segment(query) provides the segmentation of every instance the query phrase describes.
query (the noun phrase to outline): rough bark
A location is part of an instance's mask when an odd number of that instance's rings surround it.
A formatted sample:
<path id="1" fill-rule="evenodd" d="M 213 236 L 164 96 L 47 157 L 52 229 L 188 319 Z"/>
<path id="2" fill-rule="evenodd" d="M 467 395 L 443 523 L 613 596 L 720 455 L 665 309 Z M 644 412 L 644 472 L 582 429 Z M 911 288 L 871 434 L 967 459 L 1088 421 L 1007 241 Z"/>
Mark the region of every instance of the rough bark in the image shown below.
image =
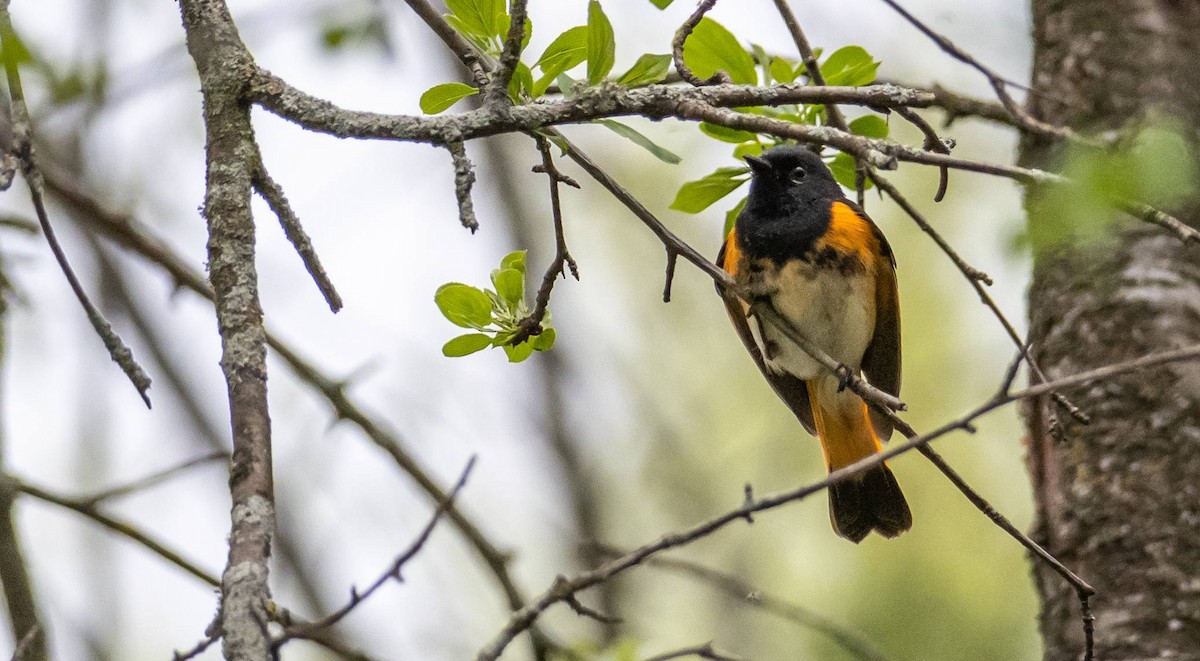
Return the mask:
<path id="1" fill-rule="evenodd" d="M 181 5 L 188 49 L 197 66 L 203 95 L 206 136 L 206 192 L 203 211 L 209 228 L 208 263 L 222 345 L 221 363 L 228 389 L 233 445 L 230 479 L 232 504 L 228 562 L 222 578 L 220 615 L 217 622 L 227 660 L 259 660 L 271 658 L 268 630 L 270 599 L 268 565 L 275 522 L 270 427 L 266 387 L 266 342 L 255 267 L 255 230 L 250 204 L 256 150 L 248 105 L 243 99 L 247 74 L 253 67 L 224 3 L 219 0 L 182 0 Z"/>
<path id="2" fill-rule="evenodd" d="M 1027 407 L 1030 467 L 1037 501 L 1036 539 L 1095 586 L 1095 655 L 1104 661 L 1200 658 L 1200 367 L 1189 362 L 1129 375 L 1064 393 L 1094 418 L 1089 426 L 1074 422 L 1046 399 Z M 1166 116 L 1193 132 L 1200 117 L 1200 3 L 1175 0 L 1032 0 L 1035 51 L 1033 81 L 1030 110 L 1039 119 L 1089 132 L 1120 129 L 1132 121 Z M 1200 341 L 1200 250 L 1160 231 L 1133 223 L 1119 224 L 1104 241 L 1085 244 L 1064 244 L 1036 256 L 1030 293 L 1031 337 L 1038 359 L 1050 378 Z M 1079 659 L 1084 644 L 1075 592 L 1044 566 L 1034 563 L 1035 578 L 1042 601 L 1041 624 L 1047 660 Z M 1022 159 L 1031 166 L 1055 167 L 1060 148 L 1029 138 L 1022 146 Z M 1170 211 L 1196 227 L 1200 205 L 1193 199 Z M 1036 215 L 1036 191 L 1030 193 L 1030 223 L 1045 222 Z"/>

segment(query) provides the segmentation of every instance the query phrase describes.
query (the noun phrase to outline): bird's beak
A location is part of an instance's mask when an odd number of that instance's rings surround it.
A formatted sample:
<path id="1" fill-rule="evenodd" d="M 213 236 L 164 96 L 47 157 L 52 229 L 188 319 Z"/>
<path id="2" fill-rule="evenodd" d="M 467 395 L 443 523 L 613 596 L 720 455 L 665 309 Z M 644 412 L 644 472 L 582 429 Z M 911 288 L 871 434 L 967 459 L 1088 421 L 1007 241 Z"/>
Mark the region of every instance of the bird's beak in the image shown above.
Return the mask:
<path id="1" fill-rule="evenodd" d="M 753 173 L 761 175 L 769 172 L 773 169 L 770 163 L 764 159 L 752 155 L 748 155 L 743 158 L 749 166 Z"/>

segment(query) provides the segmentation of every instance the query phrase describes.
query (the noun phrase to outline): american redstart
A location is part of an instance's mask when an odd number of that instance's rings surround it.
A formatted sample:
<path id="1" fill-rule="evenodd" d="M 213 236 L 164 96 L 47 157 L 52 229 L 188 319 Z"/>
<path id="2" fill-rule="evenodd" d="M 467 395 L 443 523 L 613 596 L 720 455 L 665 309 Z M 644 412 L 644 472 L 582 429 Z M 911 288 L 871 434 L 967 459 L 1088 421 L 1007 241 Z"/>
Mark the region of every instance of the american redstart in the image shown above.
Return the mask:
<path id="1" fill-rule="evenodd" d="M 883 234 L 859 206 L 847 199 L 819 154 L 797 145 L 781 145 L 745 159 L 751 170 L 750 190 L 745 205 L 722 247 L 716 262 L 738 282 L 750 303 L 767 302 L 800 333 L 858 376 L 861 372 L 873 386 L 898 397 L 901 382 L 900 315 L 894 256 Z M 870 409 L 839 377 L 812 358 L 775 327 L 750 316 L 748 303 L 729 291 L 724 301 L 738 334 L 779 397 L 787 404 L 808 432 L 818 435 L 828 470 L 841 468 L 880 451 L 893 429 L 886 417 Z M 911 528 L 911 513 L 893 473 L 884 463 L 829 488 L 831 522 L 836 534 L 857 543 L 873 530 L 885 537 L 894 537 Z"/>

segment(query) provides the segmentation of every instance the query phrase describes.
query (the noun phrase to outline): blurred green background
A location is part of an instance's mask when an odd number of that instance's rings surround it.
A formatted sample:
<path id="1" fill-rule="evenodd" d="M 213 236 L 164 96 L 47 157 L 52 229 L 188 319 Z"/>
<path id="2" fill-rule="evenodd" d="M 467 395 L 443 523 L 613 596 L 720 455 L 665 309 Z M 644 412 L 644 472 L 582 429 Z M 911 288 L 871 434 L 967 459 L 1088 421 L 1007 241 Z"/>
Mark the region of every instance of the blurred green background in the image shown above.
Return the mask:
<path id="1" fill-rule="evenodd" d="M 760 495 L 801 486 L 824 476 L 819 448 L 765 384 L 735 336 L 707 277 L 681 262 L 671 304 L 662 304 L 664 251 L 652 234 L 574 166 L 563 166 L 584 190 L 563 189 L 567 239 L 582 279 L 559 281 L 550 304 L 559 339 L 553 353 L 511 366 L 499 350 L 453 360 L 441 357 L 440 345 L 460 332 L 440 317 L 431 297 L 444 281 L 483 285 L 503 254 L 527 247 L 532 280 L 554 254 L 545 178 L 529 171 L 539 158 L 530 139 L 510 136 L 467 145 L 480 175 L 474 198 L 483 229 L 474 237 L 458 226 L 448 155 L 425 146 L 341 141 L 307 133 L 257 110 L 255 121 L 267 166 L 289 195 L 348 306 L 331 317 L 264 206 L 256 199 L 264 302 L 270 326 L 335 377 L 351 377 L 351 394 L 405 438 L 412 452 L 448 485 L 472 453 L 480 460 L 462 498 L 463 508 L 500 547 L 512 552 L 515 576 L 528 595 L 590 562 L 585 539 L 628 549 L 737 507 L 747 483 Z M 1038 658 L 1037 607 L 1025 551 L 974 509 L 927 461 L 913 453 L 891 462 L 915 514 L 913 530 L 894 541 L 871 537 L 856 547 L 831 533 L 824 494 L 754 517 L 671 554 L 728 573 L 769 597 L 818 613 L 894 661 Z M 140 0 L 44 0 L 13 5 L 15 24 L 42 66 L 26 83 L 44 152 L 106 206 L 139 217 L 200 268 L 204 261 L 202 128 L 196 82 L 174 5 Z M 27 299 L 11 312 L 3 407 L 11 470 L 72 494 L 135 478 L 199 452 L 198 432 L 180 397 L 159 379 L 149 413 L 101 352 L 41 242 L 9 233 L 0 235 L 7 270 Z M 270 383 L 281 525 L 296 535 L 310 596 L 289 567 L 275 573 L 278 600 L 311 617 L 334 606 L 378 575 L 426 522 L 431 504 L 355 428 L 334 422 L 326 404 L 274 360 Z M 60 659 L 160 658 L 199 641 L 216 603 L 208 587 L 60 510 L 22 500 L 19 521 Z M 448 56 L 401 2 L 230 2 L 246 41 L 264 66 L 302 88 L 350 108 L 415 114 L 421 91 L 460 75 Z M 903 318 L 906 418 L 921 431 L 957 416 L 993 394 L 1015 349 L 946 256 L 910 221 L 872 191 L 866 206 L 897 252 Z M 827 635 L 763 612 L 755 598 L 735 597 L 671 569 L 646 565 L 617 578 L 608 597 L 589 591 L 584 603 L 614 605 L 623 622 L 608 643 L 599 625 L 558 606 L 545 619 L 557 640 L 602 658 L 637 658 L 705 641 L 748 659 L 855 659 Z M 389 586 L 344 622 L 344 635 L 376 658 L 467 659 L 506 621 L 503 601 L 471 550 L 446 526 L 405 572 L 406 583 Z M 892 179 L 971 264 L 991 274 L 998 304 L 1022 330 L 1029 257 L 1013 247 L 1023 225 L 1019 190 L 1008 181 L 954 172 L 946 201 L 934 205 L 937 171 L 904 164 Z M 728 147 L 701 136 L 695 124 L 628 122 L 685 159 L 672 167 L 599 127 L 567 127 L 566 132 L 689 243 L 714 258 L 729 198 L 696 217 L 667 209 L 679 185 L 732 162 Z M 862 45 L 883 62 L 880 78 L 921 85 L 937 83 L 986 97 L 987 83 L 940 53 L 877 1 L 792 3 L 814 46 Z M 215 327 L 206 304 L 173 288 L 156 268 L 109 248 L 212 426 L 227 435 Z M 223 566 L 228 502 L 221 465 L 211 465 L 113 507 L 215 573 Z M 1024 530 L 1032 511 L 1017 410 L 1010 407 L 983 419 L 976 435 L 954 434 L 935 445 L 976 488 Z M 1023 80 L 1029 67 L 1028 11 L 1020 2 L 912 0 L 905 5 L 1006 76 Z M 662 12 L 644 0 L 606 0 L 617 37 L 617 72 L 644 52 L 667 52 L 672 34 L 694 6 L 681 0 Z M 149 356 L 151 340 L 138 333 L 67 209 L 54 207 L 77 267 L 140 358 Z M 789 38 L 768 0 L 726 0 L 711 13 L 744 41 L 792 56 Z M 1015 135 L 972 119 L 948 127 L 959 157 L 1010 163 Z M 535 55 L 561 30 L 586 21 L 583 0 L 530 0 Z M 22 192 L 0 197 L 3 212 L 28 216 Z M 294 642 L 284 658 L 326 658 L 319 649 Z M 919 145 L 920 134 L 893 118 L 893 138 Z M 555 436 L 578 456 L 573 470 L 553 444 Z M 519 639 L 504 658 L 525 658 L 529 645 Z M 55 91 L 74 75 L 82 93 Z M 579 501 L 594 511 L 580 524 Z"/>

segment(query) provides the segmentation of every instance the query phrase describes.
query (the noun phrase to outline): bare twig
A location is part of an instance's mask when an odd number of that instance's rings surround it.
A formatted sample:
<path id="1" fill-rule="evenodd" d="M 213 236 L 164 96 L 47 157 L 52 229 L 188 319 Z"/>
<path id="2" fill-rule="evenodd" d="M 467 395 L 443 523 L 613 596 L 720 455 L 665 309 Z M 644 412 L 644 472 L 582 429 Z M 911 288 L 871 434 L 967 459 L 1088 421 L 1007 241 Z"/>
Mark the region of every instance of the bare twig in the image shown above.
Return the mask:
<path id="1" fill-rule="evenodd" d="M 464 144 L 460 141 L 454 141 L 446 144 L 446 148 L 450 152 L 454 166 L 455 178 L 455 193 L 458 204 L 460 221 L 462 225 L 473 233 L 479 229 L 479 224 L 475 213 L 471 196 L 471 192 L 476 179 L 472 163 L 466 153 Z"/>
<path id="2" fill-rule="evenodd" d="M 812 83 L 817 86 L 825 86 L 826 82 L 818 64 L 815 54 L 787 0 L 774 0 L 775 5 L 796 46 L 809 78 Z M 825 107 L 829 124 L 843 130 L 848 130 L 848 123 L 837 104 L 827 104 Z"/>
<path id="3" fill-rule="evenodd" d="M 187 661 L 198 657 L 221 638 L 214 632 L 188 650 L 184 651 L 176 651 L 173 655 L 173 661 Z"/>
<path id="4" fill-rule="evenodd" d="M 342 300 L 319 259 L 309 237 L 303 228 L 298 217 L 290 205 L 281 186 L 271 178 L 259 153 L 253 178 L 254 188 L 267 203 L 279 220 L 287 238 L 297 252 L 332 312 L 337 313 L 343 306 Z"/>
<path id="5" fill-rule="evenodd" d="M 711 642 L 700 645 L 688 647 L 660 654 L 644 659 L 644 661 L 665 661 L 688 657 L 695 657 L 712 661 L 745 661 L 740 657 L 735 657 L 728 654 L 717 651 L 713 646 Z"/>
<path id="6" fill-rule="evenodd" d="M 1098 142 L 1084 138 L 1068 128 L 1051 125 L 1041 121 L 1026 113 L 1007 91 L 1009 85 L 1029 89 L 997 74 L 943 35 L 935 31 L 900 5 L 896 0 L 881 0 L 899 14 L 949 55 L 975 69 L 986 77 L 1008 115 L 1017 121 L 1021 128 L 1043 136 L 1049 136 L 1099 146 Z"/>
<path id="7" fill-rule="evenodd" d="M 365 590 L 360 592 L 352 588 L 350 601 L 341 608 L 322 619 L 299 626 L 290 627 L 272 644 L 275 651 L 289 640 L 299 638 L 309 639 L 317 632 L 335 625 L 390 580 L 403 581 L 402 572 L 405 565 L 420 552 L 436 527 L 465 485 L 475 464 L 476 459 L 473 455 L 468 461 L 458 480 L 449 492 L 445 501 L 439 503 L 429 521 L 409 547 L 394 560 L 390 567 Z"/>
<path id="8" fill-rule="evenodd" d="M 949 155 L 952 144 L 941 138 L 933 127 L 922 117 L 910 109 L 901 107 L 894 109 L 895 112 L 921 130 L 925 137 L 924 149 L 938 152 Z M 949 173 L 948 167 L 942 165 L 940 172 L 939 185 L 934 197 L 934 202 L 941 202 L 944 198 L 948 187 Z"/>
<path id="9" fill-rule="evenodd" d="M 1056 390 L 1101 380 L 1163 364 L 1200 359 L 1200 344 L 1158 353 L 1034 385 L 1003 397 L 994 397 L 966 414 L 927 433 L 918 435 L 890 411 L 885 411 L 899 428 L 913 434 L 908 440 L 831 473 L 820 481 L 789 491 L 755 500 L 684 531 L 666 534 L 657 540 L 635 549 L 594 569 L 569 577 L 561 577 L 529 605 L 514 614 L 507 624 L 476 656 L 477 661 L 491 661 L 497 658 L 513 638 L 526 629 L 547 609 L 571 595 L 605 581 L 667 550 L 685 545 L 712 534 L 733 522 L 745 519 L 746 515 L 773 509 L 807 497 L 902 454 L 912 451 L 954 431 L 968 429 L 976 419 L 1010 403 L 1047 394 Z M 1006 532 L 1024 539 L 1028 549 L 1052 561 L 1055 570 L 1076 588 L 1082 598 L 1095 594 L 1095 590 L 1009 523 Z M 964 484 L 960 488 L 971 489 Z"/>
<path id="10" fill-rule="evenodd" d="M 518 64 L 523 43 L 527 28 L 527 0 L 511 0 L 510 5 L 511 21 L 497 65 L 491 74 L 491 80 L 486 91 L 487 103 L 503 103 L 508 100 L 508 87 L 513 74 Z"/>
<path id="11" fill-rule="evenodd" d="M 105 501 L 129 495 L 158 485 L 194 467 L 220 460 L 228 460 L 228 453 L 218 451 L 184 461 L 174 466 L 166 468 L 146 476 L 122 485 L 109 488 L 86 497 L 79 498 L 78 502 L 84 505 L 94 507 Z"/>
<path id="12" fill-rule="evenodd" d="M 148 395 L 151 379 L 133 357 L 132 352 L 90 300 L 74 271 L 51 225 L 48 213 L 45 207 L 42 175 L 37 166 L 30 122 L 17 63 L 15 58 L 9 57 L 4 62 L 12 105 L 11 109 L 14 153 L 18 156 L 24 177 L 29 187 L 33 206 L 44 236 L 58 264 L 95 331 L 99 335 L 110 355 L 134 386 L 148 408 L 152 405 Z M 0 3 L 0 43 L 6 52 L 14 52 L 16 39 L 8 9 L 9 1 L 5 0 Z"/>
<path id="13" fill-rule="evenodd" d="M 518 331 L 509 344 L 515 346 L 542 332 L 541 323 L 545 317 L 552 290 L 559 276 L 566 277 L 568 271 L 578 281 L 579 277 L 577 264 L 568 251 L 565 239 L 559 191 L 559 182 L 579 189 L 579 184 L 558 170 L 553 160 L 550 141 L 538 134 L 535 138 L 542 160 L 541 164 L 534 168 L 534 172 L 541 172 L 547 175 L 549 183 L 551 209 L 555 239 L 555 254 L 545 272 L 540 286 L 536 295 L 534 308 L 527 317 L 519 322 Z"/>
<path id="14" fill-rule="evenodd" d="M 797 625 L 820 633 L 854 657 L 864 661 L 887 661 L 887 657 L 873 647 L 871 643 L 851 628 L 842 626 L 817 612 L 785 600 L 762 590 L 733 574 L 722 571 L 688 560 L 671 557 L 654 557 L 643 562 L 647 566 L 687 576 L 710 586 L 748 606 L 779 617 Z M 614 558 L 624 555 L 623 550 L 601 545 L 600 549 L 609 557 Z"/>
<path id="15" fill-rule="evenodd" d="M 66 497 L 19 479 L 11 475 L 0 475 L 0 481 L 7 481 L 14 489 L 31 497 L 75 512 L 126 538 L 131 540 L 179 568 L 212 586 L 220 586 L 220 580 L 186 559 L 179 553 L 168 548 L 136 527 L 117 518 L 105 514 L 84 500 Z"/>
<path id="16" fill-rule="evenodd" d="M 697 8 L 680 27 L 676 32 L 672 42 L 672 51 L 673 59 L 676 70 L 684 81 L 694 86 L 700 86 L 731 82 L 729 74 L 721 70 L 716 71 L 709 79 L 701 79 L 695 75 L 685 61 L 683 55 L 684 46 L 687 39 L 704 16 L 715 4 L 716 0 L 701 0 Z"/>

